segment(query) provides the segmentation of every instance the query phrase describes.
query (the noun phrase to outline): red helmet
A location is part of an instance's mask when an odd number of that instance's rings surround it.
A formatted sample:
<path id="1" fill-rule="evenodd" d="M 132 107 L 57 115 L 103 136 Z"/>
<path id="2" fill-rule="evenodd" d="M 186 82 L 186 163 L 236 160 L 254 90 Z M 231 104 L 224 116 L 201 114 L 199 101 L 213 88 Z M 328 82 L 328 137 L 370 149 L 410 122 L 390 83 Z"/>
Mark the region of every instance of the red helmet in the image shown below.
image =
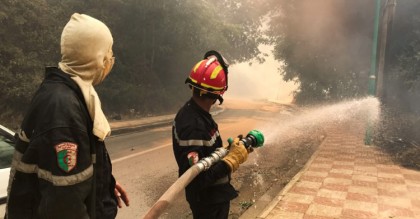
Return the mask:
<path id="1" fill-rule="evenodd" d="M 204 59 L 200 61 L 195 65 L 191 71 L 189 76 L 186 81 L 192 88 L 196 88 L 200 90 L 202 94 L 206 94 L 220 98 L 227 89 L 228 87 L 228 82 L 227 78 L 228 70 L 227 72 L 228 65 L 226 61 L 218 52 L 214 51 L 210 51 L 205 54 Z"/>

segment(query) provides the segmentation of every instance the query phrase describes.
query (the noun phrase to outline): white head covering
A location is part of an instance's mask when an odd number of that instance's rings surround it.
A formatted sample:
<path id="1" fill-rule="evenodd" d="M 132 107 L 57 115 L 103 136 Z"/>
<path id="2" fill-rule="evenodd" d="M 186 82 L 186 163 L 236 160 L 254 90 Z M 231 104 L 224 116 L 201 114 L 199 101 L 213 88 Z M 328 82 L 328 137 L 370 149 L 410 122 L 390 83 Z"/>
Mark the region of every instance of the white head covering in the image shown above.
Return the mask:
<path id="1" fill-rule="evenodd" d="M 105 137 L 110 135 L 110 126 L 101 108 L 101 102 L 93 86 L 100 83 L 105 77 L 107 73 L 105 69 L 107 60 L 111 58 L 112 54 L 112 49 L 113 39 L 110 31 L 106 25 L 100 21 L 87 15 L 75 13 L 71 17 L 70 21 L 66 25 L 63 30 L 61 37 L 61 52 L 62 58 L 59 64 L 60 69 L 66 73 L 71 75 L 73 80 L 77 83 L 83 93 L 88 110 L 93 121 L 93 134 L 103 141 Z"/>

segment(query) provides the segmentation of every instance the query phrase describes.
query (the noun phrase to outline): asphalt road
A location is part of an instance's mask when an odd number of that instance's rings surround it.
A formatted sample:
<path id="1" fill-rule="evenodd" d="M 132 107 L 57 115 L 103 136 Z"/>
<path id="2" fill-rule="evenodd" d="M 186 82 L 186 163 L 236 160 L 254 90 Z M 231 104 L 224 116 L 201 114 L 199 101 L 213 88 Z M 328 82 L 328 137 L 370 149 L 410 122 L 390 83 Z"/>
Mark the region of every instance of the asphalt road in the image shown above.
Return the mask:
<path id="1" fill-rule="evenodd" d="M 173 156 L 171 140 L 171 127 L 168 126 L 135 133 L 125 134 L 109 138 L 106 143 L 113 163 L 113 173 L 116 178 L 125 188 L 129 192 L 130 202 L 130 207 L 125 207 L 120 210 L 117 218 L 125 219 L 128 218 L 142 218 L 147 211 L 154 203 L 178 177 L 176 161 Z M 225 110 L 220 114 L 214 117 L 219 126 L 222 137 L 225 142 L 228 137 L 233 137 L 239 134 L 246 134 L 251 130 L 257 128 L 260 124 L 270 120 L 278 111 L 269 103 L 234 102 L 234 103 L 225 103 Z M 189 208 L 182 191 L 180 198 L 176 200 L 161 218 L 188 218 L 190 214 Z M 252 159 L 252 153 L 248 159 Z"/>

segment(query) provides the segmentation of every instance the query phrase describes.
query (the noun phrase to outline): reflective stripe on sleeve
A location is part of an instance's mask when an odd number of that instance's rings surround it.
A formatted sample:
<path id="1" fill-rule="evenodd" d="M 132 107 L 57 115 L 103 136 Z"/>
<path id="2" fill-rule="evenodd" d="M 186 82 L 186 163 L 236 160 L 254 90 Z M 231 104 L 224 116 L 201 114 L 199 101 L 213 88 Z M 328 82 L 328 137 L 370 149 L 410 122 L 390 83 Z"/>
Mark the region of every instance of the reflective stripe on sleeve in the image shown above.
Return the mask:
<path id="1" fill-rule="evenodd" d="M 38 170 L 38 177 L 51 182 L 54 186 L 65 186 L 74 185 L 85 181 L 91 177 L 93 176 L 93 165 L 90 165 L 88 168 L 83 171 L 79 173 L 68 176 L 58 176 L 52 175 L 52 173 L 48 171 L 41 169 Z"/>
<path id="2" fill-rule="evenodd" d="M 19 151 L 15 151 L 13 158 L 12 164 L 12 168 L 16 169 L 18 171 L 29 174 L 33 174 L 36 173 L 38 177 L 45 180 L 51 182 L 55 186 L 65 186 L 74 185 L 85 181 L 93 176 L 93 165 L 91 165 L 80 173 L 75 174 L 67 176 L 58 176 L 54 175 L 49 171 L 42 169 L 40 169 L 38 165 L 34 164 L 28 164 L 21 161 L 23 155 Z"/>
<path id="3" fill-rule="evenodd" d="M 206 146 L 210 147 L 214 145 L 217 139 L 220 135 L 218 131 L 215 132 L 209 141 L 197 139 L 183 140 L 179 139 L 179 138 L 176 131 L 176 126 L 174 129 L 174 136 L 180 146 Z"/>

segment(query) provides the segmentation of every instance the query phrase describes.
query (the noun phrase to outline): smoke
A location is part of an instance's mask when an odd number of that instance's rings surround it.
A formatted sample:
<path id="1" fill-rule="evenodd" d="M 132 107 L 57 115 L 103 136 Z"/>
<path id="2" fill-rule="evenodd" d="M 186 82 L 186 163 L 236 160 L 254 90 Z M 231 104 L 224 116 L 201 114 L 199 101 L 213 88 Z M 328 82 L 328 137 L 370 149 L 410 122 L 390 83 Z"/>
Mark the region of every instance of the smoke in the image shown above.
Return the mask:
<path id="1" fill-rule="evenodd" d="M 281 63 L 275 60 L 272 54 L 273 46 L 265 45 L 260 45 L 259 50 L 267 54 L 266 58 L 264 63 L 253 62 L 252 64 L 247 63 L 249 62 L 236 64 L 229 68 L 229 90 L 225 93 L 225 98 L 254 99 L 263 99 L 283 103 L 290 103 L 293 99 L 293 92 L 297 89 L 298 85 L 293 82 L 285 82 L 280 74 L 279 70 Z"/>
<path id="2" fill-rule="evenodd" d="M 369 69 L 371 46 L 371 30 L 373 30 L 373 1 L 352 1 L 332 0 L 312 1 L 306 0 L 296 4 L 300 13 L 293 18 L 289 31 L 297 40 L 301 40 L 301 46 L 297 46 L 297 53 L 301 56 L 315 56 L 315 59 L 319 58 L 317 54 L 325 54 L 318 64 L 331 66 L 337 70 L 357 69 L 359 65 Z"/>
<path id="3" fill-rule="evenodd" d="M 311 0 L 289 1 L 284 0 L 277 4 L 280 8 L 280 12 L 272 16 L 269 33 L 276 43 L 275 58 L 285 62 L 285 78 L 289 80 L 297 77 L 301 86 L 298 91 L 297 100 L 303 102 L 311 103 L 320 100 L 360 96 L 360 93 L 365 93 L 370 65 L 370 59 L 372 44 L 372 37 L 374 9 L 374 1 L 356 0 L 349 1 L 341 0 Z"/>

